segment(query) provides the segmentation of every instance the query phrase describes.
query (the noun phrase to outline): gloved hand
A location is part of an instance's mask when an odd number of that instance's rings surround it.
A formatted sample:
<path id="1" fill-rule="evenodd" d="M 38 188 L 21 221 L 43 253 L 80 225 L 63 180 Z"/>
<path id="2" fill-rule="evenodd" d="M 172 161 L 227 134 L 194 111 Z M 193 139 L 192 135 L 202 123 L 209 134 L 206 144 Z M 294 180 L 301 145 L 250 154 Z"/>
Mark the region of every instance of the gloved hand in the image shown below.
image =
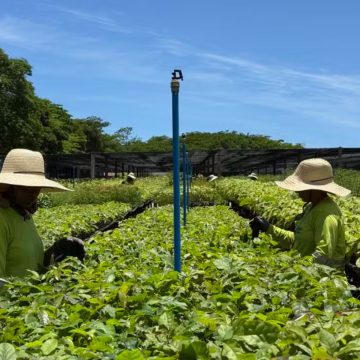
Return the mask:
<path id="1" fill-rule="evenodd" d="M 67 238 L 56 241 L 53 246 L 53 254 L 55 262 L 60 262 L 65 258 L 69 256 L 74 256 L 81 260 L 82 262 L 85 257 L 85 253 L 86 254 L 83 241 L 81 239 L 74 237 L 67 237 Z"/>
<path id="2" fill-rule="evenodd" d="M 260 231 L 265 232 L 267 231 L 270 225 L 270 224 L 267 220 L 262 217 L 258 216 L 257 216 L 250 220 L 249 224 L 252 230 L 253 238 L 256 237 L 258 237 Z"/>

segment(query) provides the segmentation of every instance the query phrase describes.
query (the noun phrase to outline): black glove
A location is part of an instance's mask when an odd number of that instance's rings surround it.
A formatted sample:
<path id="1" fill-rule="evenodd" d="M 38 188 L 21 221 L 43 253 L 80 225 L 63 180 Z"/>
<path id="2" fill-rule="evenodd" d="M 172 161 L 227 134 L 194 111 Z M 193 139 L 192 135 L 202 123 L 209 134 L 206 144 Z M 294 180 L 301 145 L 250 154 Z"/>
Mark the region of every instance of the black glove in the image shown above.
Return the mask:
<path id="1" fill-rule="evenodd" d="M 249 224 L 252 230 L 252 234 L 253 238 L 256 237 L 258 237 L 260 231 L 265 232 L 267 231 L 270 225 L 270 224 L 267 220 L 262 217 L 258 216 L 257 216 L 250 220 Z"/>
<path id="2" fill-rule="evenodd" d="M 349 284 L 353 285 L 357 287 L 360 287 L 360 267 L 359 269 L 356 265 L 349 263 L 345 263 L 345 271 Z"/>
<path id="3" fill-rule="evenodd" d="M 77 258 L 82 261 L 85 257 L 86 252 L 85 251 L 84 244 L 82 240 L 78 238 L 74 237 L 69 237 L 55 242 L 53 246 L 53 253 L 55 262 L 60 262 L 65 258 L 69 256 L 73 256 Z"/>

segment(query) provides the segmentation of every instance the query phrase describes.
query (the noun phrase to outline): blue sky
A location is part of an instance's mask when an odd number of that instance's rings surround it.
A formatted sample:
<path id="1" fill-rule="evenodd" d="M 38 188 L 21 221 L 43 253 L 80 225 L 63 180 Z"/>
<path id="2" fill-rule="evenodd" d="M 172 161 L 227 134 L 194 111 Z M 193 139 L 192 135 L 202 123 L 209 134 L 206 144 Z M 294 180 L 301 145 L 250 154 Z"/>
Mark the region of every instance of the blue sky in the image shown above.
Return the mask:
<path id="1" fill-rule="evenodd" d="M 307 147 L 358 147 L 360 130 L 360 49 L 359 45 L 360 23 L 360 1 L 356 0 L 216 0 L 184 0 L 177 2 L 166 0 L 133 0 L 129 1 L 109 0 L 57 0 L 2 0 L 0 16 L 0 47 L 12 57 L 26 58 L 33 67 L 32 81 L 38 95 L 61 105 L 75 117 L 99 116 L 112 124 L 106 130 L 111 133 L 123 126 L 133 126 L 134 134 L 145 140 L 154 135 L 171 135 L 171 97 L 170 86 L 171 72 L 176 68 L 182 69 L 184 76 L 180 91 L 180 132 L 234 130 L 246 133 L 268 135 L 273 138 L 302 143 Z"/>

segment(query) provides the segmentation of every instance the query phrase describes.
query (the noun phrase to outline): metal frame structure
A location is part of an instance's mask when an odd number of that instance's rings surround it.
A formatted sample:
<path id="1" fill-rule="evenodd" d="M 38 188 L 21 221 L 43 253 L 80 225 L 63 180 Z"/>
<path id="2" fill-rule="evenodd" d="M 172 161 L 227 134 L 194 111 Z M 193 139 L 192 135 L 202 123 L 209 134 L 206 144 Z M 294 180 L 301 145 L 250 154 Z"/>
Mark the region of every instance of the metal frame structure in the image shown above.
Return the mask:
<path id="1" fill-rule="evenodd" d="M 315 148 L 311 149 L 267 150 L 240 150 L 186 151 L 188 161 L 191 165 L 193 174 L 201 174 L 205 175 L 213 174 L 225 176 L 247 174 L 254 171 L 260 174 L 279 174 L 297 165 L 300 161 L 308 158 L 317 157 L 325 158 L 335 167 L 354 169 L 360 169 L 360 148 Z M 173 171 L 173 154 L 169 152 L 127 153 L 101 153 L 58 155 L 45 155 L 47 177 L 56 178 L 102 178 L 123 176 L 129 172 L 133 172 L 139 177 Z"/>

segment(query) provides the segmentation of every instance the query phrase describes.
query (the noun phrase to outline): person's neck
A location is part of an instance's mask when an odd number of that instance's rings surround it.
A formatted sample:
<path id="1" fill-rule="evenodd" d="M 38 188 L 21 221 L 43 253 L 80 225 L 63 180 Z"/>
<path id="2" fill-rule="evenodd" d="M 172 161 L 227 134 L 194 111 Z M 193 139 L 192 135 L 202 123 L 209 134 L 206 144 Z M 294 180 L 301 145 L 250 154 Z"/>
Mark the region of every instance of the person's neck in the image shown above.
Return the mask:
<path id="1" fill-rule="evenodd" d="M 310 200 L 310 201 L 314 207 L 315 206 L 321 201 L 327 197 L 327 193 L 322 191 L 313 190 L 311 193 Z"/>
<path id="2" fill-rule="evenodd" d="M 29 207 L 25 208 L 17 204 L 13 201 L 10 201 L 10 205 L 19 215 L 23 217 L 24 220 L 29 220 L 34 213 L 36 212 L 37 208 L 37 204 L 35 203 Z"/>

